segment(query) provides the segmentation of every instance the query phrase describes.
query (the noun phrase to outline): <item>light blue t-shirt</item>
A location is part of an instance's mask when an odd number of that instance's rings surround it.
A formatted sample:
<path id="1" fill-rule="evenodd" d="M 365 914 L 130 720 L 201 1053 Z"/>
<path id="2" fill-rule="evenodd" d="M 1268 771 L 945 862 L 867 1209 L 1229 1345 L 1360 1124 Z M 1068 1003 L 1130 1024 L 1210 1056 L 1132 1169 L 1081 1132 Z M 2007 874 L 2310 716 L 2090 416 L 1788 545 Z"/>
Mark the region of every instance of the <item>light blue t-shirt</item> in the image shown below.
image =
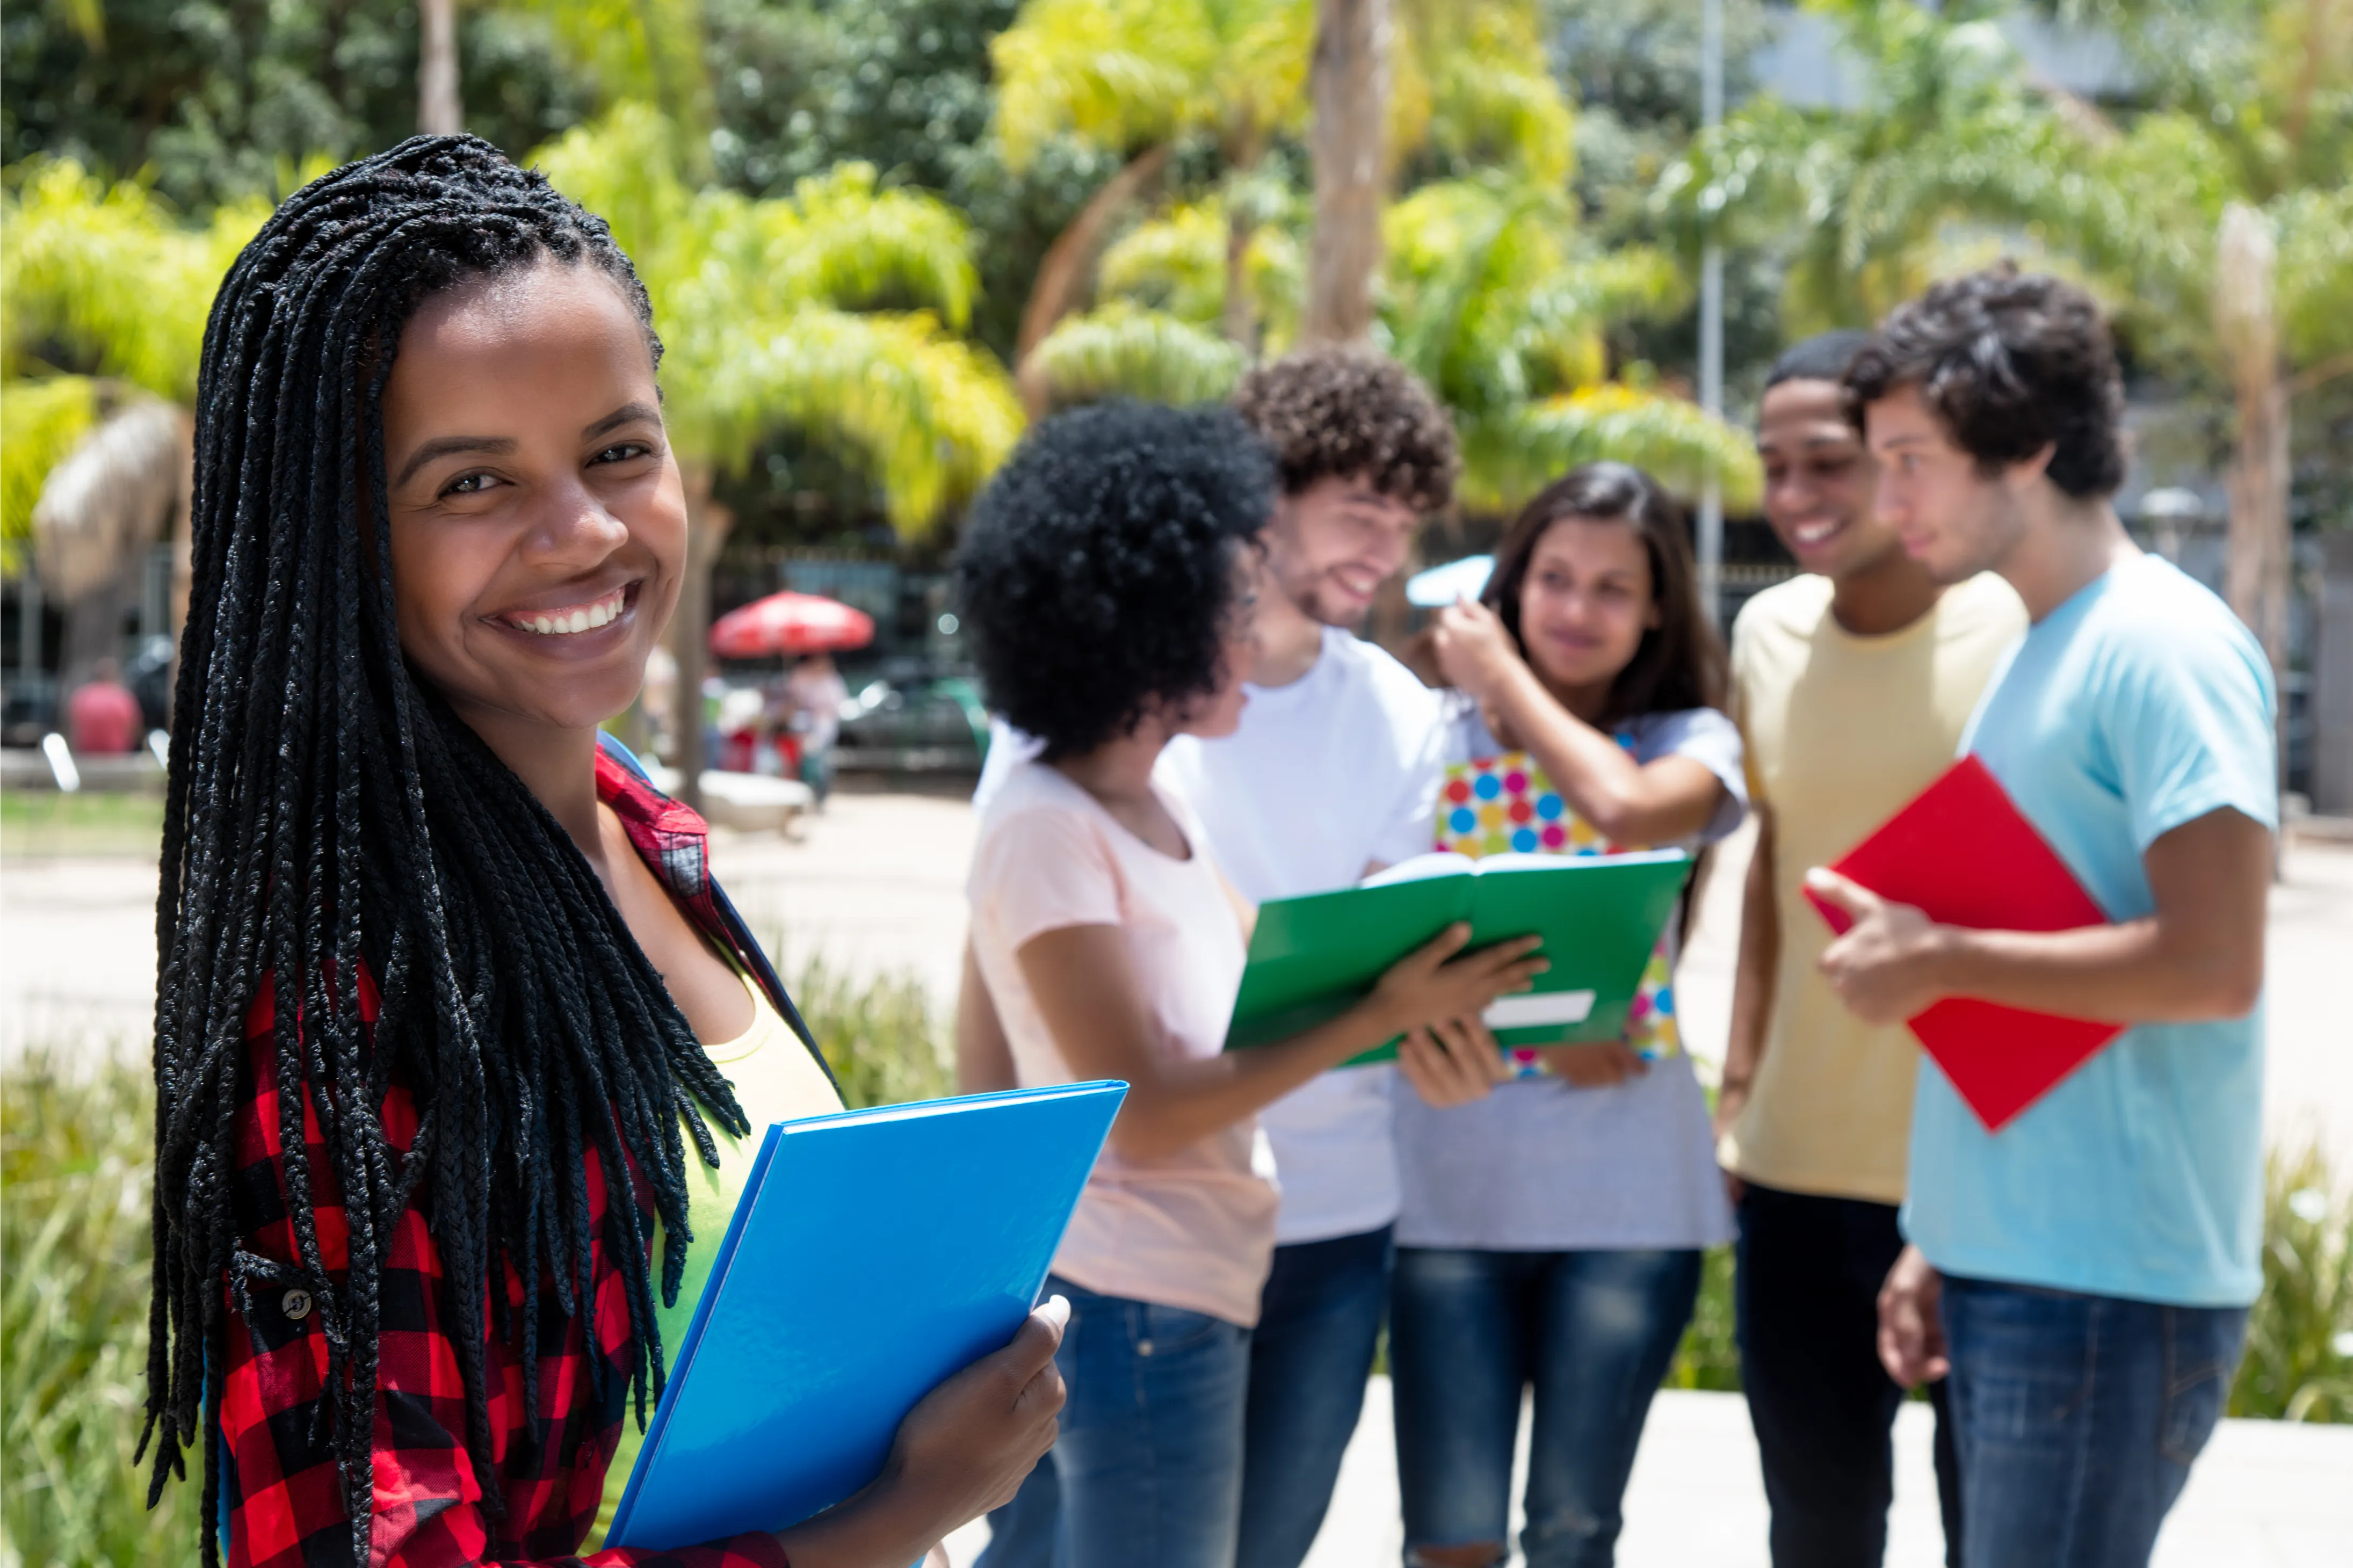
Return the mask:
<path id="1" fill-rule="evenodd" d="M 2262 1008 L 2240 1019 L 2131 1027 L 1998 1133 L 1989 1133 L 1931 1060 L 1919 1072 L 1904 1231 L 1942 1272 L 2189 1307 L 2251 1304 L 2260 1289 Z M 2116 566 L 2034 625 L 1996 674 L 1964 739 L 2114 922 L 2145 917 L 2155 908 L 2140 857 L 2164 833 L 2224 807 L 2276 827 L 2273 682 L 2259 644 L 2215 595 L 2160 559 L 2144 555 Z"/>

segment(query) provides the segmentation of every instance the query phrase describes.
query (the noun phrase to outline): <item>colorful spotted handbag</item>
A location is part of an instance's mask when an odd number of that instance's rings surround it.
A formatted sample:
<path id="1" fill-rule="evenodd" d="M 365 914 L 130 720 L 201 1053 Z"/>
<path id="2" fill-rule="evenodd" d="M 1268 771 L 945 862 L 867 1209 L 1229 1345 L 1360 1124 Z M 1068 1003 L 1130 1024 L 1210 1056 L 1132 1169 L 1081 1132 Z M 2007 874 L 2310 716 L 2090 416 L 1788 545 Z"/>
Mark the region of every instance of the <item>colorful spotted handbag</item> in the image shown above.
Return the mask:
<path id="1" fill-rule="evenodd" d="M 1476 858 L 1505 853 L 1597 856 L 1630 852 L 1643 847 L 1614 845 L 1575 814 L 1526 752 L 1513 752 L 1446 767 L 1436 814 L 1435 847 Z M 1630 1007 L 1626 1041 L 1647 1058 L 1657 1059 L 1681 1051 L 1672 983 L 1672 928 L 1653 951 Z M 1514 1060 L 1522 1077 L 1541 1072 L 1541 1059 L 1531 1047 L 1514 1047 Z"/>

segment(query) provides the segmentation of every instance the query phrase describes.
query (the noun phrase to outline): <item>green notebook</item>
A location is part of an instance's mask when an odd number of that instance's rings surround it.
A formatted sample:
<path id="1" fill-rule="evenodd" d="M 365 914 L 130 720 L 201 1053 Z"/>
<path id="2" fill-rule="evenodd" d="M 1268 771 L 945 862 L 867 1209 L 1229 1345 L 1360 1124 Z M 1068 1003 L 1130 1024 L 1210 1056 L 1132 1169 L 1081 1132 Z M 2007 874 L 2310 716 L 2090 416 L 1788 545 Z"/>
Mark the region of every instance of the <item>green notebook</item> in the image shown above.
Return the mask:
<path id="1" fill-rule="evenodd" d="M 1353 889 L 1270 901 L 1261 906 L 1226 1043 L 1229 1050 L 1285 1039 L 1335 1016 L 1368 992 L 1388 967 L 1458 920 L 1471 921 L 1473 949 L 1521 935 L 1539 934 L 1550 966 L 1528 992 L 1499 998 L 1483 1016 L 1503 1045 L 1522 1046 L 1619 1038 L 1646 964 L 1683 888 L 1690 859 L 1679 850 L 1601 857 L 1504 854 L 1476 860 L 1450 852 L 1416 857 Z M 1395 1040 L 1355 1058 L 1347 1065 L 1390 1059 L 1397 1049 Z"/>

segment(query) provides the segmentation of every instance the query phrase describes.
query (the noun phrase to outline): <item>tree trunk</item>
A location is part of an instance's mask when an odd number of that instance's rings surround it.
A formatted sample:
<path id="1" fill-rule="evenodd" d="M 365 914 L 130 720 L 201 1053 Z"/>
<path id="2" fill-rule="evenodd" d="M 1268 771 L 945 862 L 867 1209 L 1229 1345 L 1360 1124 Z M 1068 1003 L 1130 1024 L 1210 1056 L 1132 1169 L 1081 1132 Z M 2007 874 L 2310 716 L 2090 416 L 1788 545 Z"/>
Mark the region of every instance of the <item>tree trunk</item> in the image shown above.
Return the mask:
<path id="1" fill-rule="evenodd" d="M 418 0 L 420 43 L 418 75 L 418 131 L 427 134 L 456 134 L 463 129 L 459 81 L 456 0 Z"/>
<path id="2" fill-rule="evenodd" d="M 712 495 L 715 474 L 706 463 L 681 464 L 689 519 L 688 550 L 680 598 L 670 629 L 670 645 L 677 668 L 672 719 L 675 755 L 666 759 L 679 773 L 676 797 L 701 812 L 700 774 L 708 764 L 705 755 L 702 688 L 706 674 L 712 570 L 734 520 L 732 511 Z"/>
<path id="3" fill-rule="evenodd" d="M 1035 375 L 1026 374 L 1029 355 L 1076 300 L 1082 279 L 1102 247 L 1114 216 L 1156 178 L 1168 161 L 1171 149 L 1165 142 L 1144 151 L 1099 188 L 1050 247 L 1041 261 L 1018 330 L 1015 358 L 1017 382 L 1026 407 L 1033 419 L 1046 412 L 1046 388 Z"/>
<path id="4" fill-rule="evenodd" d="M 1256 314 L 1248 276 L 1248 253 L 1254 231 L 1244 203 L 1239 200 L 1228 201 L 1229 226 L 1225 260 L 1225 288 L 1220 321 L 1221 333 L 1250 359 L 1256 359 L 1259 346 Z"/>
<path id="5" fill-rule="evenodd" d="M 1380 220 L 1386 177 L 1385 132 L 1392 31 L 1389 0 L 1318 0 L 1318 31 L 1312 66 L 1314 120 L 1311 140 L 1314 164 L 1315 208 L 1306 303 L 1300 333 L 1303 343 L 1361 342 L 1368 337 L 1373 320 L 1372 283 L 1382 259 Z"/>
<path id="6" fill-rule="evenodd" d="M 2260 641 L 2273 669 L 2284 730 L 2286 710 L 2287 599 L 2290 575 L 2288 395 L 2281 370 L 2274 288 L 2277 255 L 2266 219 L 2252 207 L 2234 203 L 2226 208 L 2219 236 L 2214 308 L 2216 327 L 2236 396 L 2235 449 L 2227 484 L 2230 503 L 2225 588 L 2226 599 Z"/>

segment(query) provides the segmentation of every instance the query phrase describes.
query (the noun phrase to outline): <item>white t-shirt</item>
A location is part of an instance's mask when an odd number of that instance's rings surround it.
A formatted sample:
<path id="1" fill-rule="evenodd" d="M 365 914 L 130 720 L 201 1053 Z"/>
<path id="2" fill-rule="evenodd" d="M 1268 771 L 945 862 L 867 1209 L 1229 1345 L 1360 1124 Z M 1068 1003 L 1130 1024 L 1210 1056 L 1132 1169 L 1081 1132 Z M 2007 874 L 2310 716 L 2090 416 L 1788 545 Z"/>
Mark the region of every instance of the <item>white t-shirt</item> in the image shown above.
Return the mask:
<path id="1" fill-rule="evenodd" d="M 1442 700 L 1385 651 L 1346 631 L 1326 627 L 1317 660 L 1303 677 L 1280 689 L 1250 686 L 1238 732 L 1214 741 L 1181 736 L 1164 752 L 1159 772 L 1198 814 L 1218 865 L 1242 896 L 1256 902 L 1353 886 L 1370 865 L 1396 863 L 1430 848 L 1440 758 Z M 1260 1119 L 1272 1143 L 1282 1194 L 1276 1237 L 1284 1245 L 1376 1230 L 1396 1219 L 1400 1203 L 1393 1142 L 1390 1066 L 1379 1065 L 1326 1072 L 1266 1109 Z"/>

